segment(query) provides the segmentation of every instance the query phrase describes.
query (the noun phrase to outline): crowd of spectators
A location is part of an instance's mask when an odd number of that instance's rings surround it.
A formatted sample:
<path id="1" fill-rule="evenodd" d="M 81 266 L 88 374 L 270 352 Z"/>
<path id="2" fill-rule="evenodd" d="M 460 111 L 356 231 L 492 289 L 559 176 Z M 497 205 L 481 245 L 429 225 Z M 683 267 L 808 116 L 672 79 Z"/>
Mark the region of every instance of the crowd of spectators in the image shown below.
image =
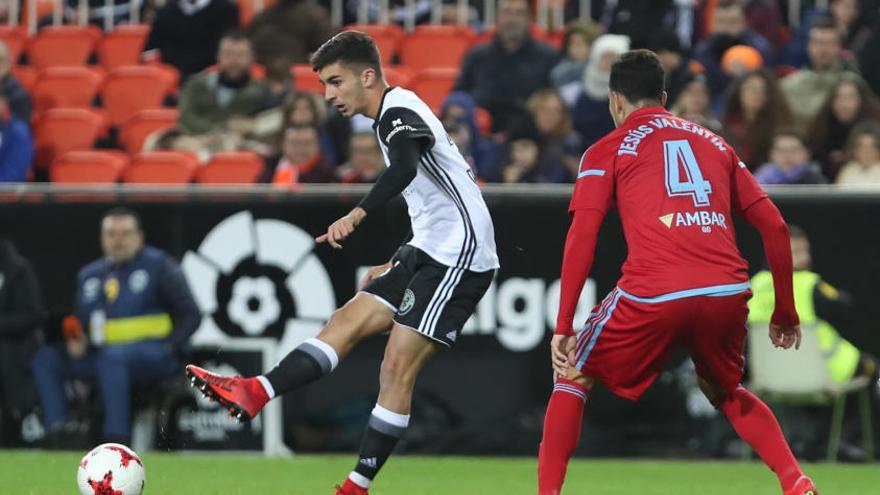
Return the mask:
<path id="1" fill-rule="evenodd" d="M 614 127 L 607 108 L 610 65 L 619 54 L 636 47 L 656 50 L 667 74 L 668 110 L 722 135 L 763 182 L 877 184 L 876 129 L 880 124 L 880 59 L 879 1 L 875 0 L 831 0 L 824 9 L 805 1 L 799 25 L 788 25 L 787 3 L 774 0 L 592 1 L 591 20 L 582 20 L 570 7 L 556 47 L 534 27 L 535 5 L 527 0 L 499 0 L 494 27 L 481 26 L 483 2 L 472 2 L 464 17 L 473 29 L 492 33 L 464 55 L 454 87 L 437 111 L 447 131 L 482 182 L 572 182 L 582 152 Z M 153 25 L 142 57 L 173 65 L 180 71 L 179 124 L 148 139 L 146 150 L 188 150 L 204 161 L 217 151 L 250 150 L 264 157 L 266 168 L 260 180 L 281 186 L 312 182 L 370 182 L 382 171 L 380 155 L 368 140 L 369 126 L 359 119 L 345 120 L 318 95 L 296 88 L 290 74 L 290 65 L 307 63 L 309 54 L 334 33 L 326 1 L 282 0 L 257 14 L 247 26 L 239 28 L 238 7 L 229 0 L 170 0 L 162 5 L 144 3 Z M 0 181 L 20 181 L 31 176 L 30 101 L 9 70 L 8 49 L 0 50 L 0 134 Z M 344 3 L 344 21 L 353 21 L 357 1 Z M 443 22 L 460 19 L 452 3 L 442 13 Z M 379 20 L 379 5 L 368 3 L 368 19 Z M 416 22 L 430 22 L 430 10 L 417 12 Z M 395 2 L 389 19 L 404 21 Z M 478 119 L 480 112 L 492 118 L 490 126 Z"/>

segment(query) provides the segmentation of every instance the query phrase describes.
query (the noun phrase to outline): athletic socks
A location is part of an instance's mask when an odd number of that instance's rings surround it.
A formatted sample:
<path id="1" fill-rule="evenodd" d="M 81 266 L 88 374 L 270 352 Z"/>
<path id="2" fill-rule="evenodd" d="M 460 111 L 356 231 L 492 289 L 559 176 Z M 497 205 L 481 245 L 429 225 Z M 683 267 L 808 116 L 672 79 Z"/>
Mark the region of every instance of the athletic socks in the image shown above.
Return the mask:
<path id="1" fill-rule="evenodd" d="M 771 410 L 758 398 L 743 387 L 738 387 L 731 396 L 727 397 L 722 403 L 719 408 L 728 419 L 739 436 L 750 445 L 777 476 L 784 491 L 791 489 L 803 473 L 789 447 L 778 423 Z"/>
<path id="2" fill-rule="evenodd" d="M 349 476 L 349 480 L 364 489 L 368 488 L 375 477 L 388 458 L 401 437 L 408 426 L 410 416 L 406 414 L 399 414 L 391 411 L 377 404 L 372 412 L 361 446 L 358 463 Z"/>
<path id="3" fill-rule="evenodd" d="M 315 381 L 331 372 L 338 365 L 339 359 L 332 346 L 316 338 L 310 338 L 285 356 L 277 366 L 263 376 L 258 377 L 267 394 L 271 398 L 296 389 L 304 385 Z"/>
<path id="4" fill-rule="evenodd" d="M 576 382 L 562 378 L 558 378 L 547 408 L 543 429 L 543 436 L 539 451 L 538 470 L 539 495 L 558 495 L 561 491 L 570 458 L 578 444 L 580 437 L 584 406 L 587 398 L 587 390 Z"/>

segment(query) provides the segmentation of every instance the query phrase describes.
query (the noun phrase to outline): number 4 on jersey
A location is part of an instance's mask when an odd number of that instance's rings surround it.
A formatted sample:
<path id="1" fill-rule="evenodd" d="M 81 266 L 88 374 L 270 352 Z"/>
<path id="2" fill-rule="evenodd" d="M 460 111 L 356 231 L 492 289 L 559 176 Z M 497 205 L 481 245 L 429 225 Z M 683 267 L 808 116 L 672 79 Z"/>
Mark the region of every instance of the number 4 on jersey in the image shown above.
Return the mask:
<path id="1" fill-rule="evenodd" d="M 712 191 L 711 184 L 704 179 L 690 144 L 687 140 L 664 141 L 665 179 L 668 196 L 691 196 L 696 207 L 706 206 L 710 204 L 709 195 Z M 682 181 L 682 169 L 685 176 Z"/>

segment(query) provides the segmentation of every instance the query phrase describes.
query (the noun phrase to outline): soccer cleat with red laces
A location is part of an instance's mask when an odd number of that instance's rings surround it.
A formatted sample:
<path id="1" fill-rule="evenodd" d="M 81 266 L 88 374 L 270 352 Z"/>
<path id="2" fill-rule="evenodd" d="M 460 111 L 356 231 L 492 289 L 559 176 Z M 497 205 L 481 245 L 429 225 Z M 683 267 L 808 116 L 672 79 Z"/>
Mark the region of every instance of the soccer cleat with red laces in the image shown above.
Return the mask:
<path id="1" fill-rule="evenodd" d="M 252 420 L 270 400 L 262 384 L 255 378 L 245 378 L 238 376 L 225 376 L 213 373 L 194 365 L 186 365 L 186 373 L 191 382 L 192 386 L 196 387 L 206 397 L 217 402 L 230 411 L 231 416 L 241 422 Z"/>
<path id="2" fill-rule="evenodd" d="M 796 482 L 792 489 L 785 491 L 784 495 L 820 495 L 814 484 L 808 477 L 802 476 Z"/>
<path id="3" fill-rule="evenodd" d="M 368 495 L 368 490 L 356 484 L 350 479 L 347 478 L 342 486 L 337 485 L 335 495 Z"/>

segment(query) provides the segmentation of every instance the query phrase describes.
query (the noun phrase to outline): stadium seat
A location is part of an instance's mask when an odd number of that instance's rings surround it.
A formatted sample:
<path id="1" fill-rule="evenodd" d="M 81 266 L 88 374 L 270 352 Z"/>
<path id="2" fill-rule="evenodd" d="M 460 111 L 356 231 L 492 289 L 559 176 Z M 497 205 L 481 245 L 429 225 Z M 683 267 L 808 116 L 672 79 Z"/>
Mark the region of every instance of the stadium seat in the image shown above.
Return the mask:
<path id="1" fill-rule="evenodd" d="M 29 64 L 39 70 L 53 66 L 80 66 L 85 65 L 97 42 L 101 35 L 100 29 L 95 26 L 81 26 L 59 25 L 45 27 L 29 40 L 27 51 Z"/>
<path id="2" fill-rule="evenodd" d="M 72 184 L 97 183 L 105 184 L 118 182 L 124 169 L 128 163 L 128 157 L 123 153 L 115 151 L 92 150 L 88 151 L 70 151 L 57 158 L 52 162 L 50 170 L 50 178 L 52 182 Z"/>
<path id="3" fill-rule="evenodd" d="M 28 35 L 26 29 L 20 26 L 2 25 L 0 28 L 0 39 L 7 45 L 10 55 L 10 61 L 13 65 L 17 63 L 26 44 L 28 39 Z"/>
<path id="4" fill-rule="evenodd" d="M 114 126 L 120 126 L 141 110 L 161 107 L 165 96 L 168 91 L 168 78 L 160 68 L 153 66 L 123 66 L 113 70 L 108 74 L 100 91 L 103 104 L 108 113 L 110 124 Z"/>
<path id="5" fill-rule="evenodd" d="M 398 86 L 408 88 L 415 74 L 410 68 L 403 66 L 391 66 L 383 68 L 385 79 L 392 86 Z"/>
<path id="6" fill-rule="evenodd" d="M 775 348 L 767 340 L 766 323 L 762 325 L 754 324 L 748 333 L 750 380 L 748 388 L 771 404 L 811 405 L 828 406 L 832 408 L 831 420 L 826 457 L 827 462 L 836 462 L 838 456 L 846 402 L 849 394 L 858 394 L 862 424 L 863 447 L 867 460 L 873 460 L 874 450 L 871 430 L 870 393 L 873 384 L 864 376 L 857 376 L 844 383 L 837 382 L 832 377 L 820 346 L 816 323 L 801 327 L 802 336 L 798 352 Z M 795 374 L 790 370 L 799 370 Z"/>
<path id="7" fill-rule="evenodd" d="M 185 184 L 191 182 L 197 166 L 196 161 L 192 156 L 184 153 L 169 151 L 159 151 L 153 152 L 141 153 L 135 156 L 123 173 L 122 180 L 127 183 L 148 184 Z"/>
<path id="8" fill-rule="evenodd" d="M 401 63 L 417 72 L 422 69 L 431 68 L 459 68 L 463 57 L 473 44 L 475 36 L 472 30 L 466 26 L 452 25 L 423 25 L 415 28 L 415 30 L 404 39 L 400 47 Z"/>
<path id="9" fill-rule="evenodd" d="M 395 54 L 398 52 L 400 45 L 406 35 L 400 26 L 393 24 L 384 25 L 364 24 L 351 24 L 343 28 L 343 30 L 353 30 L 363 32 L 371 36 L 375 42 L 380 52 L 382 63 L 387 65 L 391 63 Z"/>
<path id="10" fill-rule="evenodd" d="M 35 119 L 34 130 L 36 154 L 35 161 L 38 168 L 45 169 L 57 157 L 68 151 L 83 150 L 88 150 L 92 148 L 96 139 L 101 135 L 106 125 L 106 118 L 99 112 L 92 109 L 63 109 L 57 108 L 48 110 Z"/>
<path id="11" fill-rule="evenodd" d="M 37 70 L 32 67 L 24 65 L 15 65 L 10 69 L 13 75 L 21 84 L 29 94 L 33 94 L 33 90 L 38 76 Z"/>
<path id="12" fill-rule="evenodd" d="M 458 75 L 458 69 L 446 68 L 435 68 L 433 69 L 426 69 L 416 74 L 414 78 L 410 81 L 409 88 L 420 96 L 428 105 L 431 109 L 439 109 L 448 94 L 451 90 Z"/>
<path id="13" fill-rule="evenodd" d="M 139 111 L 122 125 L 120 136 L 120 141 L 124 149 L 131 154 L 135 154 L 143 151 L 143 145 L 149 135 L 159 130 L 170 128 L 175 126 L 178 120 L 178 110 L 174 108 L 159 108 L 155 109 L 148 109 Z"/>
<path id="14" fill-rule="evenodd" d="M 234 151 L 232 152 L 223 152 L 215 154 L 208 163 L 197 170 L 195 178 L 197 183 L 206 184 L 251 184 L 256 182 L 264 169 L 264 163 L 260 156 L 252 152 L 244 151 Z"/>
<path id="15" fill-rule="evenodd" d="M 138 65 L 140 61 L 140 56 L 150 28 L 148 25 L 120 25 L 106 35 L 98 42 L 97 49 L 98 60 L 103 67 L 108 70 L 127 65 Z"/>
<path id="16" fill-rule="evenodd" d="M 168 64 L 148 64 L 152 67 L 159 69 L 165 82 L 167 89 L 167 94 L 172 95 L 176 95 L 178 91 L 180 80 L 180 74 L 177 68 Z"/>
<path id="17" fill-rule="evenodd" d="M 96 70 L 85 67 L 50 67 L 40 72 L 33 88 L 32 94 L 35 114 L 53 108 L 87 108 L 91 105 L 104 78 L 103 71 Z"/>
<path id="18" fill-rule="evenodd" d="M 313 71 L 311 66 L 307 64 L 294 64 L 291 69 L 293 84 L 297 91 L 324 93 L 324 88 L 319 79 L 318 75 Z"/>

